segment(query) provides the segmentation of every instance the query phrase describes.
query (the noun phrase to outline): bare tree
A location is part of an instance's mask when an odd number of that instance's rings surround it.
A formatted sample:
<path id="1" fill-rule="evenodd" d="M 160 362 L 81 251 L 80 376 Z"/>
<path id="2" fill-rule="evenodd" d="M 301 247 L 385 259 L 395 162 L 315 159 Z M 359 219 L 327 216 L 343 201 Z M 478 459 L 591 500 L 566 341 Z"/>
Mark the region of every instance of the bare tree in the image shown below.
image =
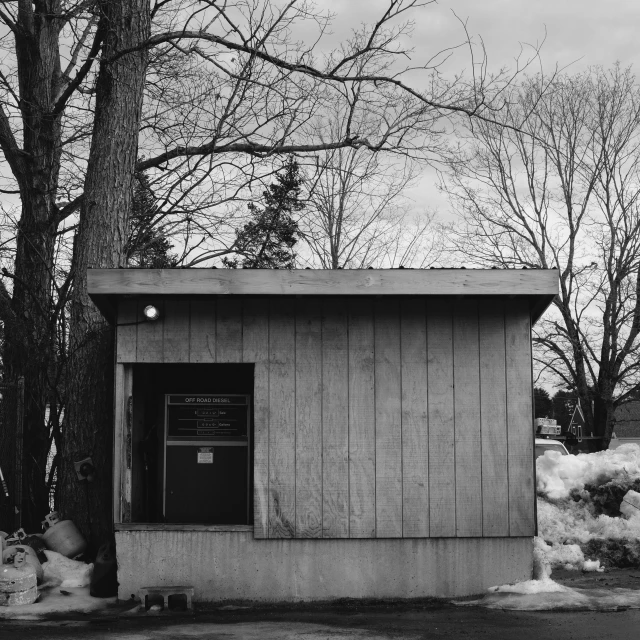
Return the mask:
<path id="1" fill-rule="evenodd" d="M 231 0 L 19 0 L 0 4 L 0 136 L 2 189 L 18 194 L 20 212 L 14 229 L 15 253 L 0 287 L 0 313 L 5 333 L 4 363 L 8 377 L 24 375 L 28 391 L 25 417 L 28 449 L 24 458 L 32 494 L 24 523 L 34 527 L 48 506 L 44 478 L 50 433 L 43 427 L 46 408 L 64 392 L 66 406 L 59 471 L 61 507 L 87 532 L 93 523 L 95 541 L 110 528 L 111 331 L 87 296 L 86 273 L 89 267 L 124 267 L 135 172 L 146 171 L 164 214 L 164 235 L 182 234 L 182 264 L 194 264 L 224 255 L 232 249 L 234 224 L 229 224 L 230 203 L 238 197 L 247 198 L 251 183 L 273 171 L 270 159 L 277 154 L 307 154 L 342 148 L 390 150 L 426 161 L 441 154 L 444 134 L 457 116 L 494 120 L 512 76 L 502 73 L 489 78 L 484 63 L 471 65 L 476 75 L 445 80 L 438 72 L 444 56 L 414 62 L 407 46 L 412 21 L 430 2 L 392 0 L 377 21 L 359 28 L 335 52 L 324 49 L 323 40 L 332 20 L 307 1 Z M 91 454 L 99 469 L 89 508 L 73 474 L 72 461 Z M 324 125 L 327 113 L 341 109 L 348 123 L 335 138 Z M 71 363 L 61 371 L 60 352 Z M 367 129 L 358 128 L 367 113 Z"/>
<path id="2" fill-rule="evenodd" d="M 581 74 L 556 78 L 547 91 L 540 78 L 531 78 L 510 94 L 511 105 L 504 115 L 505 125 L 527 121 L 520 131 L 485 123 L 474 123 L 467 145 L 454 152 L 442 184 L 460 216 L 460 224 L 449 229 L 461 254 L 474 264 L 529 268 L 558 268 L 560 289 L 552 310 L 535 329 L 536 360 L 541 368 L 578 394 L 588 423 L 607 447 L 614 427 L 614 409 L 640 388 L 640 278 L 640 89 L 632 72 L 617 66 L 609 70 L 595 68 Z"/>
<path id="3" fill-rule="evenodd" d="M 326 269 L 407 266 L 421 267 L 434 262 L 438 258 L 434 240 L 437 232 L 432 215 L 413 213 L 407 191 L 417 183 L 418 166 L 404 155 L 377 153 L 361 148 L 347 148 L 327 151 L 316 156 L 316 165 L 310 171 L 313 175 L 307 179 L 309 190 L 307 206 L 299 221 L 300 232 L 309 250 L 306 262 Z M 334 125 L 339 126 L 344 122 L 340 119 Z"/>

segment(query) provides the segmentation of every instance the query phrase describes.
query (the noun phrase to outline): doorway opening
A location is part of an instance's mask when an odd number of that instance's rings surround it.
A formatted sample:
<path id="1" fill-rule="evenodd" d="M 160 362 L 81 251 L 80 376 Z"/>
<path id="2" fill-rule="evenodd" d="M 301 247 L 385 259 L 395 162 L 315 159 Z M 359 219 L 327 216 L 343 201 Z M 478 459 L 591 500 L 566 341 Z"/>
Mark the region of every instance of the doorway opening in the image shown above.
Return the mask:
<path id="1" fill-rule="evenodd" d="M 252 488 L 253 394 L 254 364 L 133 364 L 131 463 L 131 523 L 169 523 L 231 525 L 244 525 L 252 523 Z"/>

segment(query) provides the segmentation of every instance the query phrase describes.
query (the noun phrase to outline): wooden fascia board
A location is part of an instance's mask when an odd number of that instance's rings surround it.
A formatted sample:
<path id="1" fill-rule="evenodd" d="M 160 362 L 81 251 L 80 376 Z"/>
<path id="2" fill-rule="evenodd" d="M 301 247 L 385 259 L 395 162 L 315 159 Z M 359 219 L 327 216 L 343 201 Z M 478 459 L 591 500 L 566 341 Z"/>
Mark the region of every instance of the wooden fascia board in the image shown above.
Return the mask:
<path id="1" fill-rule="evenodd" d="M 465 269 L 393 270 L 243 270 L 210 269 L 92 269 L 88 271 L 88 295 L 107 319 L 113 323 L 118 299 L 124 296 L 195 296 L 218 295 L 312 295 L 355 296 L 359 295 L 446 296 L 527 296 L 530 300 L 531 313 L 533 323 L 539 318 L 558 292 L 558 270 L 470 270 Z"/>
<path id="2" fill-rule="evenodd" d="M 558 294 L 557 270 L 478 270 L 456 269 L 416 270 L 291 270 L 163 269 L 94 269 L 88 271 L 88 287 L 90 295 L 322 295 L 523 295 L 545 296 Z"/>

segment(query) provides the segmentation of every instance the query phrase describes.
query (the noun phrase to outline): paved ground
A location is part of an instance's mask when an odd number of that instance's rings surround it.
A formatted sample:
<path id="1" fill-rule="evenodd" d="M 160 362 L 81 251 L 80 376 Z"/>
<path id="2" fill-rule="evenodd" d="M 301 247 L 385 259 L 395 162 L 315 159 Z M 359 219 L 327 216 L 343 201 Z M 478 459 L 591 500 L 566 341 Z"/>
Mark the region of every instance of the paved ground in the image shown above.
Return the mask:
<path id="1" fill-rule="evenodd" d="M 502 640 L 537 640 L 549 638 L 556 640 L 637 640 L 640 628 L 640 610 L 628 610 L 620 612 L 571 612 L 559 613 L 537 612 L 508 612 L 474 608 L 460 608 L 449 605 L 434 607 L 394 607 L 353 610 L 336 609 L 308 612 L 297 611 L 239 612 L 202 615 L 187 619 L 161 618 L 138 620 L 80 620 L 40 623 L 13 622 L 0 625 L 0 637 L 9 640 L 36 640 L 88 638 L 95 640 L 178 640 L 182 639 L 225 640 L 382 640 L 398 638 L 432 639 L 447 638 Z"/>
<path id="2" fill-rule="evenodd" d="M 409 603 L 367 603 L 352 601 L 329 605 L 245 608 L 202 608 L 194 615 L 187 614 L 122 616 L 122 611 L 110 617 L 77 616 L 71 619 L 36 622 L 0 622 L 0 640 L 35 640 L 89 638 L 97 640 L 172 640 L 190 639 L 217 640 L 346 640 L 429 639 L 448 638 L 500 640 L 537 640 L 549 638 L 555 640 L 637 640 L 640 636 L 640 609 L 629 609 L 612 612 L 573 611 L 557 612 L 525 612 L 492 610 L 476 607 L 459 607 L 447 602 L 429 600 Z M 578 574 L 574 572 L 554 572 L 554 579 L 579 588 L 640 588 L 640 569 L 597 574 Z"/>

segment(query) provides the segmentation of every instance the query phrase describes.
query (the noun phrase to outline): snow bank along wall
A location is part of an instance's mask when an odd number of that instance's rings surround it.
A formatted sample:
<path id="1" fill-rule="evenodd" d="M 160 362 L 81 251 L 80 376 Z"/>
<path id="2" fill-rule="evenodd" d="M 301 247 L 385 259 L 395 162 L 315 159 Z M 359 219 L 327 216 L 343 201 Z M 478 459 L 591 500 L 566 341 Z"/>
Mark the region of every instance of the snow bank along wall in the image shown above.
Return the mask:
<path id="1" fill-rule="evenodd" d="M 197 600 L 251 599 L 282 600 L 351 597 L 405 597 L 466 595 L 531 575 L 535 512 L 530 328 L 557 292 L 556 271 L 412 270 L 313 271 L 217 270 L 90 270 L 89 293 L 108 318 L 117 324 L 114 507 L 121 598 L 128 598 L 142 586 L 181 584 L 194 586 Z M 231 522 L 168 522 L 163 510 L 164 472 L 161 395 L 192 392 L 196 394 L 237 393 L 251 397 L 252 417 L 248 445 L 248 515 Z M 223 481 L 216 486 L 194 485 L 194 496 L 203 503 L 228 490 Z M 142 309 L 149 303 L 160 308 L 161 320 L 144 323 Z M 224 465 L 222 446 L 212 464 Z"/>

